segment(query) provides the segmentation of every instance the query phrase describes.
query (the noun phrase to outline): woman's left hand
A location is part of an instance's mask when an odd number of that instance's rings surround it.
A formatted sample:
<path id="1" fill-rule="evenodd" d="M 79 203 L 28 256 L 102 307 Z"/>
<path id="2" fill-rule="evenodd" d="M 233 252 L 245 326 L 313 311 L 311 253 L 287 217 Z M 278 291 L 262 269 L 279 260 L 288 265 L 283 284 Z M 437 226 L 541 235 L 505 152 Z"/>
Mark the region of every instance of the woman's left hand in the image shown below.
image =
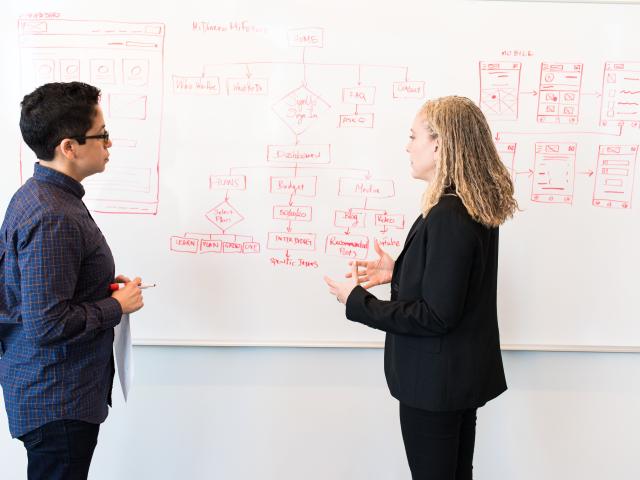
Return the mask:
<path id="1" fill-rule="evenodd" d="M 357 263 L 353 262 L 351 279 L 344 282 L 339 282 L 332 279 L 327 276 L 323 277 L 328 286 L 331 294 L 335 295 L 338 301 L 343 304 L 346 304 L 347 299 L 352 291 L 359 283 L 358 278 Z"/>

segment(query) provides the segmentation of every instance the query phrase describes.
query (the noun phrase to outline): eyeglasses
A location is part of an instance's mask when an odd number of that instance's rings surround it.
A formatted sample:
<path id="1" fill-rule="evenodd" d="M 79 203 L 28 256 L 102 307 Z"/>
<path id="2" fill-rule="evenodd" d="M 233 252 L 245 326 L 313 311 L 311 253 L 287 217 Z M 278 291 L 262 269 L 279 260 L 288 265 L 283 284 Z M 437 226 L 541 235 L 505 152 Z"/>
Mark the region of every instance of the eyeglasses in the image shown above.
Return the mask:
<path id="1" fill-rule="evenodd" d="M 77 140 L 80 144 L 84 144 L 87 139 L 101 139 L 106 145 L 109 141 L 109 132 L 105 129 L 103 134 L 95 135 L 80 135 L 67 137 L 69 138 Z"/>

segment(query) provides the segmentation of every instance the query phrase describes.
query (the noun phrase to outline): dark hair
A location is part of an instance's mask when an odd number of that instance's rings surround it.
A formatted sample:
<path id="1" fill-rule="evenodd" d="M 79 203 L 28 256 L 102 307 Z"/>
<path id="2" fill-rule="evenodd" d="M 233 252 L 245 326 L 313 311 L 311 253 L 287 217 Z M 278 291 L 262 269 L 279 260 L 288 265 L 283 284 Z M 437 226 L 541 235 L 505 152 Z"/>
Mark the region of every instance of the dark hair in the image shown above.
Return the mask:
<path id="1" fill-rule="evenodd" d="M 85 134 L 91 127 L 95 116 L 101 90 L 93 86 L 79 82 L 51 83 L 43 85 L 24 97 L 21 106 L 20 128 L 23 139 L 40 160 L 53 160 L 56 146 L 64 139 Z"/>

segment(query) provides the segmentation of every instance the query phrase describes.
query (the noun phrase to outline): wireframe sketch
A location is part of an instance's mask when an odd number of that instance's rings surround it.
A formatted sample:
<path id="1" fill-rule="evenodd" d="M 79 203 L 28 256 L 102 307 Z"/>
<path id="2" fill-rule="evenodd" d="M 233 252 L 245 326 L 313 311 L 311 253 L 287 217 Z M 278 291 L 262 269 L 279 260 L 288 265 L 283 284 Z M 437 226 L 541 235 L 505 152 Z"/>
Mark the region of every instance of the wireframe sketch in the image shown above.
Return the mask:
<path id="1" fill-rule="evenodd" d="M 601 125 L 607 125 L 613 122 L 620 125 L 628 125 L 636 128 L 640 127 L 640 62 L 606 62 L 604 70 L 601 102 L 600 121 Z"/>
<path id="2" fill-rule="evenodd" d="M 18 23 L 23 91 L 30 91 L 44 83 L 58 81 L 81 81 L 95 85 L 102 90 L 101 104 L 113 144 L 109 166 L 103 174 L 87 179 L 85 186 L 87 191 L 86 202 L 91 210 L 108 213 L 153 214 L 157 212 L 159 192 L 159 147 L 162 122 L 163 84 L 163 61 L 164 25 L 160 23 L 137 23 L 85 20 L 44 19 L 40 20 L 20 19 Z M 31 172 L 31 164 L 35 159 L 26 146 L 21 147 L 21 173 L 23 181 Z"/>
<path id="3" fill-rule="evenodd" d="M 597 207 L 631 209 L 635 172 L 635 167 L 637 159 L 638 145 L 600 145 L 599 149 L 594 191 L 592 204 Z"/>
<path id="4" fill-rule="evenodd" d="M 537 121 L 541 123 L 565 123 L 574 124 L 578 123 L 579 117 L 580 94 L 582 79 L 583 65 L 575 63 L 542 63 L 541 68 L 538 103 Z"/>
<path id="5" fill-rule="evenodd" d="M 569 143 L 540 142 L 535 144 L 535 162 L 531 200 L 535 202 L 572 204 L 573 199 L 574 183 L 575 179 L 576 143 Z"/>
<path id="6" fill-rule="evenodd" d="M 517 120 L 518 116 L 518 107 L 520 83 L 520 76 L 522 65 L 520 62 L 480 62 L 479 66 L 480 70 L 480 106 L 486 116 L 490 120 Z"/>

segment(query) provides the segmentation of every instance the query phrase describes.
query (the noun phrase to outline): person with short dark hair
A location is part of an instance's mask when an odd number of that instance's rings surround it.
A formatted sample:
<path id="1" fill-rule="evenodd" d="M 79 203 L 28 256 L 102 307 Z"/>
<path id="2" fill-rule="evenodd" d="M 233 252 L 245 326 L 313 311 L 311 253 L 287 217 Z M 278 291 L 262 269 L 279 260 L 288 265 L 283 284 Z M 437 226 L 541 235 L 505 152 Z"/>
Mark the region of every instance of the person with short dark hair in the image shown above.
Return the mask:
<path id="1" fill-rule="evenodd" d="M 465 97 L 448 96 L 426 102 L 415 117 L 406 149 L 409 155 L 412 177 L 427 182 L 420 214 L 409 231 L 403 250 L 395 261 L 375 243 L 377 260 L 351 262 L 350 280 L 341 283 L 325 276 L 330 291 L 345 305 L 348 319 L 386 332 L 385 353 L 385 374 L 391 394 L 399 401 L 401 431 L 412 478 L 416 480 L 471 480 L 477 409 L 507 389 L 501 356 L 497 316 L 498 228 L 517 211 L 512 180 L 497 151 L 487 122 L 479 107 Z M 390 283 L 391 297 L 389 301 L 377 299 L 367 288 Z"/>
<path id="2" fill-rule="evenodd" d="M 123 314 L 139 310 L 143 305 L 139 278 L 115 277 L 114 261 L 107 242 L 82 201 L 84 190 L 82 180 L 105 169 L 111 144 L 99 103 L 100 91 L 93 86 L 78 82 L 46 84 L 25 96 L 21 104 L 20 128 L 24 140 L 40 160 L 34 166 L 34 175 L 17 190 L 8 207 L 0 232 L 0 378 L 11 435 L 20 439 L 27 450 L 29 479 L 65 480 L 86 479 L 101 424 L 107 417 L 114 375 L 113 347 L 114 329 Z M 111 294 L 109 286 L 114 281 L 126 282 L 124 287 Z"/>

